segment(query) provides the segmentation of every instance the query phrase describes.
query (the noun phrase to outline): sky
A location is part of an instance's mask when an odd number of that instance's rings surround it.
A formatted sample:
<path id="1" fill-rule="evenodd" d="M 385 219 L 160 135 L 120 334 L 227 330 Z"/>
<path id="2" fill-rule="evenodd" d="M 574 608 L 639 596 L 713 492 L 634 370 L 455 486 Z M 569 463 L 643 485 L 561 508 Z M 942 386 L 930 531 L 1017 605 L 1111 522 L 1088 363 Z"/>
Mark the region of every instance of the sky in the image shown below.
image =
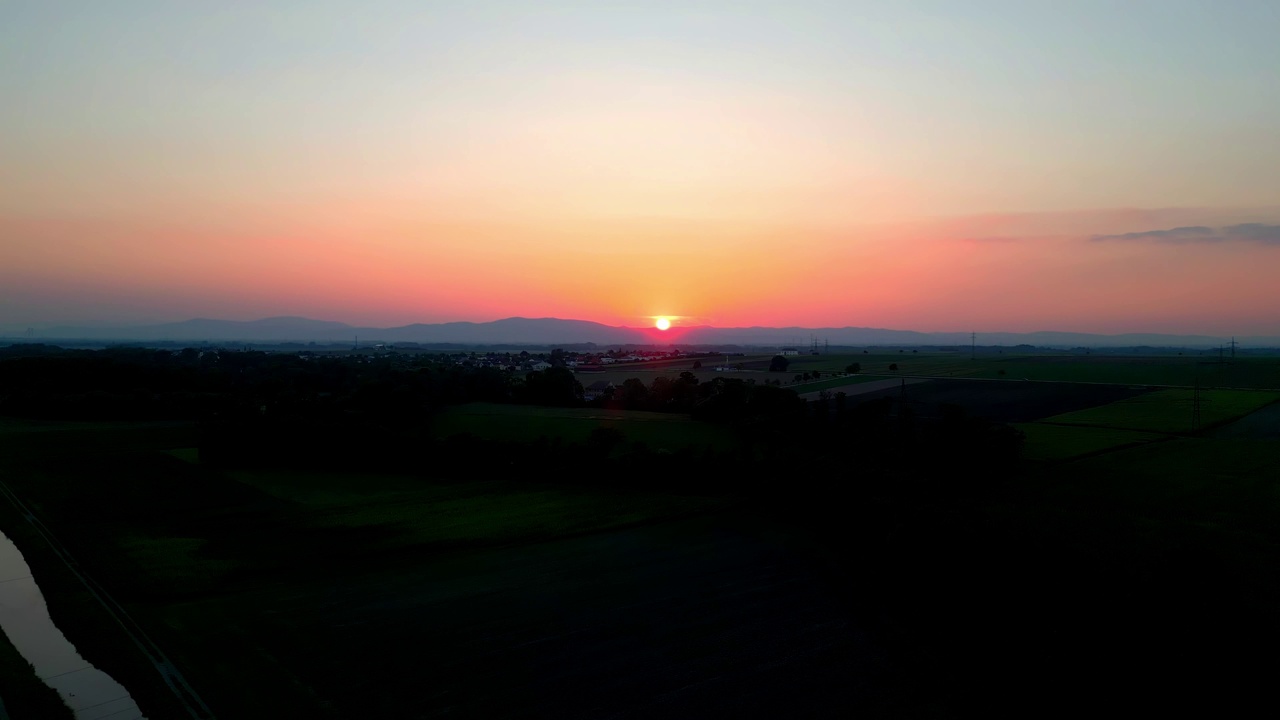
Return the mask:
<path id="1" fill-rule="evenodd" d="M 377 326 L 512 317 L 563 317 L 638 327 L 666 315 L 679 324 L 894 328 L 927 331 L 1160 332 L 1280 337 L 1280 81 L 1280 4 L 1271 0 L 823 2 L 679 2 L 299 1 L 229 2 L 0 0 L 0 332 L 53 325 L 130 325 L 205 317 L 242 320 L 291 315 Z"/>

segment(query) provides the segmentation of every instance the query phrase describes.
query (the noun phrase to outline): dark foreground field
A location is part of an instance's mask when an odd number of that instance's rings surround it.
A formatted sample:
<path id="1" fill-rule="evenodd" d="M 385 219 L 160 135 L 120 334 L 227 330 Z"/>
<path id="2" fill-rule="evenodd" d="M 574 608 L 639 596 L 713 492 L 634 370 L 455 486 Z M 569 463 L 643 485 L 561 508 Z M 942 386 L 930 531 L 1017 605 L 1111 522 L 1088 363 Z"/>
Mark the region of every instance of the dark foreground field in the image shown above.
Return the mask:
<path id="1" fill-rule="evenodd" d="M 851 708 L 873 708 L 888 702 L 881 660 L 810 549 L 734 500 L 533 482 L 528 478 L 430 480 L 403 476 L 210 470 L 193 463 L 193 452 L 169 447 L 192 439 L 182 426 L 22 426 L 5 428 L 6 481 L 46 518 L 71 551 L 167 652 L 219 717 L 665 717 L 836 715 Z M 119 634 L 41 545 L 10 507 L 0 521 L 25 548 L 57 621 L 88 658 L 126 683 L 150 718 L 179 717 L 183 714 Z"/>
<path id="2" fill-rule="evenodd" d="M 1261 429 L 1275 425 L 1271 409 L 1230 437 L 1132 429 L 1134 399 L 1181 403 L 1181 399 L 1136 388 L 1026 382 L 934 381 L 908 387 L 908 405 L 920 419 L 960 405 L 975 417 L 1032 422 L 1095 409 L 1087 425 L 1047 424 L 1042 457 L 997 485 L 972 482 L 977 467 L 950 467 L 941 484 L 868 467 L 852 452 L 815 473 L 803 464 L 782 467 L 749 492 L 710 495 L 618 485 L 586 466 L 571 482 L 520 475 L 476 477 L 423 460 L 422 474 L 221 469 L 200 463 L 194 426 L 6 422 L 0 426 L 4 478 L 165 651 L 219 717 L 705 718 L 710 717 L 1036 717 L 1094 712 L 1103 707 L 1142 714 L 1192 710 L 1219 717 L 1266 698 L 1277 667 L 1273 649 L 1280 641 L 1280 447 Z M 151 718 L 185 717 L 153 671 L 28 529 L 19 513 L 4 505 L 0 525 L 26 553 L 57 622 L 90 660 L 122 681 Z M 1253 407 L 1271 399 L 1254 394 L 1233 407 Z"/>
<path id="3" fill-rule="evenodd" d="M 742 519 L 721 517 L 691 519 L 503 549 L 461 553 L 376 571 L 300 581 L 287 588 L 258 588 L 209 601 L 218 612 L 254 618 L 260 650 L 276 657 L 291 683 L 311 688 L 319 702 L 342 717 L 733 717 L 830 716 L 884 702 L 878 657 L 867 636 L 858 630 L 837 598 L 782 538 L 765 536 Z M 207 615 L 199 603 L 182 609 L 193 621 Z"/>

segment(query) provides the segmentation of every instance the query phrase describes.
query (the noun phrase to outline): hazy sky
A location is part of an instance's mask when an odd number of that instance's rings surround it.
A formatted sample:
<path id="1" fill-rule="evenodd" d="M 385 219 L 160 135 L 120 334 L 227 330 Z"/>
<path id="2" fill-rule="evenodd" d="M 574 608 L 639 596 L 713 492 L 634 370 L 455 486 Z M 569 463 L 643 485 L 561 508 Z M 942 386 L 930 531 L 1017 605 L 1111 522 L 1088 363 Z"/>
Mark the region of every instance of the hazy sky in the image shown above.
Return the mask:
<path id="1" fill-rule="evenodd" d="M 1218 1 L 800 2 L 430 2 L 236 2 L 0 0 L 0 330 L 52 323 L 121 323 L 297 315 L 374 325 L 552 315 L 634 326 L 657 314 L 717 325 L 851 325 L 923 330 L 1156 331 L 1280 335 L 1280 1 Z"/>

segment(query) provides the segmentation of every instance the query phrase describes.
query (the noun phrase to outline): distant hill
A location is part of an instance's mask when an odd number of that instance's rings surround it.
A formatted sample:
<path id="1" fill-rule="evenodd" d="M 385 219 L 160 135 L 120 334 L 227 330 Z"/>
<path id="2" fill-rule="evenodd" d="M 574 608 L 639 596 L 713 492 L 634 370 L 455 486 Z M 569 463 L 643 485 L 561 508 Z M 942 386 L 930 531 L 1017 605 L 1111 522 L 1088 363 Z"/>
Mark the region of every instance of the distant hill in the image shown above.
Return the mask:
<path id="1" fill-rule="evenodd" d="M 594 344 L 609 345 L 676 343 L 694 345 L 777 347 L 794 346 L 804 350 L 812 337 L 823 343 L 840 346 L 969 346 L 969 333 L 935 333 L 860 327 L 820 328 L 786 327 L 719 328 L 707 326 L 677 328 L 661 336 L 650 328 L 615 327 L 589 321 L 515 317 L 489 322 L 456 322 L 433 324 L 416 324 L 387 328 L 359 327 L 343 323 L 296 317 L 275 317 L 251 321 L 234 321 L 200 318 L 174 323 L 129 327 L 50 327 L 22 339 L 54 340 L 63 339 L 148 342 L 223 342 L 264 343 L 293 342 L 344 343 L 359 340 L 360 344 L 408 342 L 429 344 L 485 345 L 496 344 L 541 346 Z M 1218 347 L 1230 339 L 1222 337 L 1158 334 L 1105 335 L 1046 331 L 1027 333 L 980 333 L 976 341 L 982 346 L 1027 344 L 1042 347 Z M 1237 340 L 1245 346 L 1280 347 L 1280 338 L 1242 337 Z"/>

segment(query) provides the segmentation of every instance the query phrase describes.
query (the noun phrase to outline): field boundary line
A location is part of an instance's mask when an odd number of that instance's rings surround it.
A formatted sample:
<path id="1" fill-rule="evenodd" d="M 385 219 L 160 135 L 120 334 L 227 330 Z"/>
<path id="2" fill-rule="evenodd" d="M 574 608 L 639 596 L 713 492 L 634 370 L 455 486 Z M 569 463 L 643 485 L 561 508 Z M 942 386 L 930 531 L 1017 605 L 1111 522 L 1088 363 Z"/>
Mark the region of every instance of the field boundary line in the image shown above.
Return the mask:
<path id="1" fill-rule="evenodd" d="M 156 643 L 149 638 L 137 622 L 104 588 L 85 573 L 77 562 L 44 524 L 21 500 L 6 483 L 0 480 L 0 491 L 45 541 L 63 563 L 125 632 L 151 663 L 179 702 L 194 720 L 214 720 L 213 713 Z"/>

